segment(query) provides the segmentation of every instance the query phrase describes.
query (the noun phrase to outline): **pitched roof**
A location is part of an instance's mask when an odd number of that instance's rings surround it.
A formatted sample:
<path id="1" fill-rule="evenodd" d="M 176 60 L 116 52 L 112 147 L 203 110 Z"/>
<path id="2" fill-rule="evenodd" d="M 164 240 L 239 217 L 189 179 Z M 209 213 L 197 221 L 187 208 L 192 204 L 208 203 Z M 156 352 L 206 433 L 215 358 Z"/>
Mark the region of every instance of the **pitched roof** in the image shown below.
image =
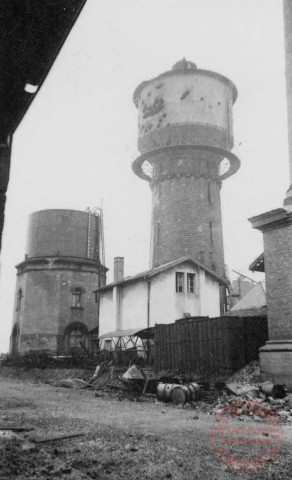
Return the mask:
<path id="1" fill-rule="evenodd" d="M 241 310 L 243 310 L 255 308 L 260 308 L 266 306 L 266 296 L 264 282 L 260 282 L 241 299 L 231 310 L 231 312 Z"/>
<path id="2" fill-rule="evenodd" d="M 250 264 L 249 269 L 250 270 L 254 272 L 254 271 L 265 272 L 264 255 L 264 253 L 263 253 L 260 255 Z"/>
<path id="3" fill-rule="evenodd" d="M 127 277 L 120 281 L 111 283 L 95 290 L 95 292 L 100 291 L 104 291 L 112 288 L 117 285 L 124 285 L 124 284 L 141 280 L 147 280 L 155 276 L 179 265 L 186 262 L 189 262 L 204 270 L 221 284 L 227 285 L 229 283 L 227 279 L 217 273 L 205 265 L 189 256 L 187 256 L 165 264 L 142 272 L 133 276 Z"/>

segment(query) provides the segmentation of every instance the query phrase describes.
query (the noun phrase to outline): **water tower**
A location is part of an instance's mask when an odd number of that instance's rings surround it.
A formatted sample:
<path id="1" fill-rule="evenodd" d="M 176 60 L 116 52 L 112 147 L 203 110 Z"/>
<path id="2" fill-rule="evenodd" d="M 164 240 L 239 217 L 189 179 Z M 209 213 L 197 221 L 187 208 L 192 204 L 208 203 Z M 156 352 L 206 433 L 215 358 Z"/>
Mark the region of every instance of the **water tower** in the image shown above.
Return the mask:
<path id="1" fill-rule="evenodd" d="M 232 108 L 237 96 L 236 87 L 228 78 L 212 71 L 198 69 L 195 64 L 184 59 L 175 64 L 172 69 L 151 80 L 143 82 L 134 91 L 134 102 L 138 110 L 138 148 L 141 155 L 133 162 L 133 169 L 136 175 L 149 182 L 152 193 L 151 267 L 155 267 L 185 256 L 192 256 L 221 275 L 225 275 L 220 192 L 222 181 L 234 174 L 240 166 L 239 160 L 231 151 L 233 147 L 233 131 Z M 221 294 L 221 312 L 224 313 L 225 291 L 223 286 Z"/>
<path id="2" fill-rule="evenodd" d="M 15 353 L 22 353 L 38 350 L 48 350 L 61 353 L 68 353 L 90 347 L 91 332 L 98 327 L 98 307 L 93 292 L 97 287 L 105 284 L 106 267 L 104 268 L 102 211 L 100 209 L 92 211 L 82 211 L 57 209 L 34 212 L 30 215 L 25 259 L 17 267 L 17 279 L 10 352 Z"/>

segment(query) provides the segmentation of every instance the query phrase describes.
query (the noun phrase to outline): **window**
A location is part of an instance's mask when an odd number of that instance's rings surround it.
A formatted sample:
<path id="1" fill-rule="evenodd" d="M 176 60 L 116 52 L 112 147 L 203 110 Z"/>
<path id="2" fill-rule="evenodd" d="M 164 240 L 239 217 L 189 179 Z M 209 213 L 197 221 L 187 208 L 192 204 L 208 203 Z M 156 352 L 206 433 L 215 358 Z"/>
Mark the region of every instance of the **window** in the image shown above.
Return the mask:
<path id="1" fill-rule="evenodd" d="M 104 341 L 104 349 L 108 351 L 111 351 L 112 349 L 112 341 L 109 339 L 108 339 Z"/>
<path id="2" fill-rule="evenodd" d="M 176 272 L 176 292 L 179 293 L 184 293 L 184 273 L 180 272 Z"/>
<path id="3" fill-rule="evenodd" d="M 73 322 L 66 327 L 64 332 L 65 342 L 65 348 L 66 352 L 75 352 L 73 351 L 80 352 L 84 347 L 87 348 L 88 346 L 88 340 L 89 336 L 87 327 L 83 323 L 79 322 Z"/>
<path id="4" fill-rule="evenodd" d="M 81 299 L 82 293 L 80 288 L 76 288 L 73 292 L 72 297 L 72 307 L 79 308 L 81 308 Z"/>
<path id="5" fill-rule="evenodd" d="M 209 222 L 210 236 L 210 240 L 212 246 L 213 244 L 213 226 L 212 222 Z"/>
<path id="6" fill-rule="evenodd" d="M 85 337 L 78 327 L 76 327 L 76 329 L 70 331 L 69 335 L 68 336 L 68 345 L 70 350 L 80 348 L 80 342 L 83 343 L 84 343 Z"/>
<path id="7" fill-rule="evenodd" d="M 195 294 L 195 274 L 189 273 L 187 275 L 187 293 Z"/>
<path id="8" fill-rule="evenodd" d="M 23 295 L 22 291 L 20 288 L 17 293 L 16 312 L 17 310 L 18 312 L 21 308 L 21 306 Z"/>

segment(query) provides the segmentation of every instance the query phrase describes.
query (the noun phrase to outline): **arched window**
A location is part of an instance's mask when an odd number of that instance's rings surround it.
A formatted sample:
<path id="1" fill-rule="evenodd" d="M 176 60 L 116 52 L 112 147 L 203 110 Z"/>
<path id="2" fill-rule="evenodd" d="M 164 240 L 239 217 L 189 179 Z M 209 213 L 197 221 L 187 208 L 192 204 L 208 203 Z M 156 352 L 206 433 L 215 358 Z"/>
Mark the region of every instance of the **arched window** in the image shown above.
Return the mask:
<path id="1" fill-rule="evenodd" d="M 72 294 L 72 307 L 79 308 L 81 308 L 81 302 L 82 292 L 80 288 L 75 288 Z"/>
<path id="2" fill-rule="evenodd" d="M 83 350 L 82 345 L 86 348 L 88 345 L 88 330 L 86 326 L 80 322 L 75 322 L 69 325 L 68 325 L 65 331 L 66 343 L 66 349 L 68 352 L 77 351 Z"/>
<path id="3" fill-rule="evenodd" d="M 76 329 L 70 331 L 69 335 L 68 336 L 68 345 L 70 349 L 75 348 L 80 348 L 80 341 L 81 343 L 84 339 L 84 335 L 83 334 L 77 326 Z"/>

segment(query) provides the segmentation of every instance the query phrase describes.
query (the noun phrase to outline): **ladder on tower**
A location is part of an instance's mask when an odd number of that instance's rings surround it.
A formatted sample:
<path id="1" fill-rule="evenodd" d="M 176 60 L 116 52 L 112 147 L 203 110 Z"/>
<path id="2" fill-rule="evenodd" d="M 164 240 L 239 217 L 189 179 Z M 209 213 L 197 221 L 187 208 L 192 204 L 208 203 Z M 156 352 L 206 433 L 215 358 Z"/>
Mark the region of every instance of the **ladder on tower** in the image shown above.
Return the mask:
<path id="1" fill-rule="evenodd" d="M 105 265 L 105 250 L 104 231 L 103 214 L 103 210 L 101 206 L 100 211 L 100 235 L 101 253 L 101 262 L 104 267 Z"/>

